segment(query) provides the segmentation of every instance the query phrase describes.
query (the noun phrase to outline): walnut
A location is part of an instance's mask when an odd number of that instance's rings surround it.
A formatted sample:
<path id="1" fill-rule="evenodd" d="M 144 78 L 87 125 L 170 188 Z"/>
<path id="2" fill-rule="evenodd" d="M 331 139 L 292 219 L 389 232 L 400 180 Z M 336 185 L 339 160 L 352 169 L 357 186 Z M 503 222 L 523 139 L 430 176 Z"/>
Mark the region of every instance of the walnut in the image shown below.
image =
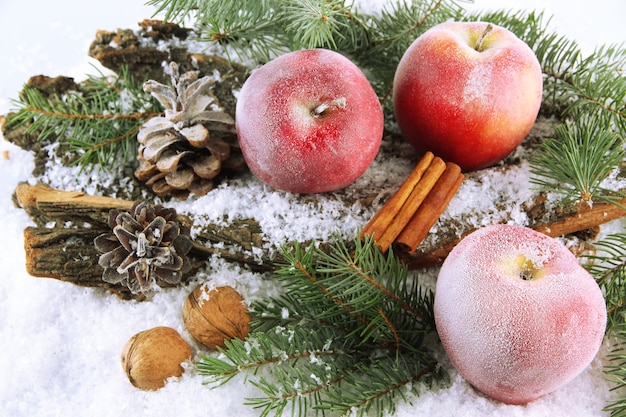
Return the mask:
<path id="1" fill-rule="evenodd" d="M 225 347 L 225 340 L 238 339 L 245 339 L 250 330 L 250 318 L 242 296 L 230 286 L 219 287 L 209 291 L 207 284 L 201 284 L 185 300 L 182 311 L 184 323 L 191 335 L 199 342 L 211 349 L 219 347 Z"/>
<path id="2" fill-rule="evenodd" d="M 131 384 L 138 388 L 146 390 L 156 390 L 163 387 L 167 379 L 171 377 L 180 377 L 184 371 L 181 365 L 184 361 L 190 360 L 192 355 L 190 346 L 175 329 L 162 326 L 139 332 L 130 339 L 123 348 L 121 359 L 123 368 Z"/>

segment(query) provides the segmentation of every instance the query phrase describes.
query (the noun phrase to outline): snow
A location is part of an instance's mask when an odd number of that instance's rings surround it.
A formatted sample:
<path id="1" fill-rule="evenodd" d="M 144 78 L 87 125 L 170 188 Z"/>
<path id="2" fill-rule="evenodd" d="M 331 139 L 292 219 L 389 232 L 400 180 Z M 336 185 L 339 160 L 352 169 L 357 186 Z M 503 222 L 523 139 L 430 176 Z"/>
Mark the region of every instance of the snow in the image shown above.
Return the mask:
<path id="1" fill-rule="evenodd" d="M 10 197 L 18 182 L 29 180 L 33 167 L 32 155 L 0 140 L 0 216 L 4 218 L 0 256 L 3 273 L 0 280 L 0 415 L 14 417 L 155 415 L 256 416 L 259 411 L 244 405 L 244 398 L 258 395 L 254 388 L 238 377 L 222 388 L 211 390 L 202 385 L 202 379 L 189 363 L 183 376 L 155 393 L 138 390 L 129 383 L 121 367 L 120 355 L 124 344 L 137 332 L 160 325 L 174 327 L 189 341 L 197 354 L 203 352 L 184 329 L 180 312 L 184 299 L 198 282 L 191 283 L 186 288 L 157 292 L 150 302 L 123 301 L 95 290 L 82 288 L 58 281 L 31 277 L 25 272 L 22 230 L 31 223 L 26 214 L 13 206 Z M 154 9 L 138 1 L 112 0 L 95 6 L 74 0 L 60 0 L 50 3 L 0 2 L 0 76 L 0 114 L 6 114 L 23 83 L 33 74 L 74 76 L 80 81 L 86 74 L 95 72 L 95 61 L 87 57 L 88 46 L 98 29 L 135 28 L 138 21 L 152 16 Z M 408 403 L 399 402 L 393 417 L 446 416 L 558 417 L 575 415 L 580 417 L 605 416 L 602 410 L 611 394 L 602 369 L 611 346 L 605 344 L 598 357 L 581 375 L 561 389 L 525 406 L 507 406 L 476 393 L 451 367 L 451 388 L 426 391 L 418 398 L 410 397 Z M 202 198 L 184 208 L 215 220 L 249 215 L 258 217 L 272 241 L 283 242 L 293 239 L 321 238 L 338 228 L 349 234 L 373 213 L 366 210 L 347 210 L 329 195 L 316 205 L 285 193 L 277 193 L 248 177 L 240 185 L 251 187 L 245 192 L 221 187 L 213 194 L 217 201 L 210 207 Z M 570 0 L 516 0 L 507 2 L 507 7 L 544 9 L 555 16 L 551 23 L 563 34 L 577 38 L 586 53 L 601 43 L 624 42 L 623 18 L 626 14 L 626 4 L 621 0 L 597 0 L 592 7 L 574 6 Z M 208 281 L 211 286 L 232 285 L 249 301 L 274 293 L 276 289 L 270 279 L 217 259 L 197 278 L 197 282 Z M 524 173 L 527 168 L 522 167 L 499 189 L 496 176 L 465 184 L 456 198 L 457 202 L 471 201 L 482 206 L 512 191 L 520 197 L 513 209 L 512 221 L 523 225 L 520 207 L 528 196 Z M 359 185 L 381 186 L 395 183 L 407 173 L 408 161 L 400 160 L 386 164 L 376 160 Z M 58 188 L 96 190 L 98 177 L 79 178 L 75 171 L 59 169 L 51 174 Z M 477 0 L 474 7 L 493 9 L 502 6 L 499 0 Z M 499 221 L 499 213 L 492 211 L 486 220 L 477 217 L 476 221 Z M 360 0 L 363 8 L 378 6 L 376 0 Z"/>

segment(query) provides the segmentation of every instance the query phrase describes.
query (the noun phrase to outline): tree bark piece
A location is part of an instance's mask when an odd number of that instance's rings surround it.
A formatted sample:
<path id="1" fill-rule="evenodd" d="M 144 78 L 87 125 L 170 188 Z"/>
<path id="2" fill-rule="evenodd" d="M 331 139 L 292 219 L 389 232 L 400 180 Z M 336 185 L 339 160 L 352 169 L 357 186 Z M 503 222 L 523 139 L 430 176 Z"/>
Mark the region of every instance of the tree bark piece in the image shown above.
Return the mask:
<path id="1" fill-rule="evenodd" d="M 125 299 L 146 299 L 144 294 L 132 294 L 128 288 L 120 284 L 114 286 L 101 280 L 103 269 L 98 263 L 100 254 L 95 248 L 93 241 L 99 234 L 110 231 L 107 221 L 110 210 L 130 211 L 135 202 L 108 197 L 91 196 L 81 192 L 55 190 L 43 185 L 32 186 L 23 182 L 16 188 L 14 198 L 18 206 L 24 209 L 35 223 L 36 227 L 29 227 L 24 230 L 24 244 L 26 256 L 26 270 L 31 276 L 54 278 L 81 286 L 103 288 Z M 260 226 L 253 220 L 236 220 L 228 227 L 220 227 L 216 225 L 208 225 L 196 236 L 190 255 L 194 266 L 187 277 L 194 273 L 205 264 L 207 259 L 213 256 L 248 265 L 255 270 L 267 271 L 273 267 L 268 255 L 260 261 L 250 252 L 255 248 L 261 248 L 263 244 Z M 191 219 L 178 214 L 179 222 L 191 225 Z"/>
<path id="2" fill-rule="evenodd" d="M 41 277 L 52 278 L 82 286 L 101 288 L 111 292 L 124 299 L 145 299 L 145 294 L 132 294 L 128 288 L 122 285 L 115 285 L 104 282 L 101 278 L 103 270 L 98 263 L 99 254 L 93 244 L 93 239 L 101 232 L 91 229 L 72 229 L 28 227 L 24 231 L 26 262 L 26 272 L 35 277 Z"/>
<path id="3" fill-rule="evenodd" d="M 14 201 L 32 217 L 37 226 L 26 228 L 24 232 L 27 272 L 36 277 L 50 277 L 82 286 L 102 288 L 124 298 L 145 299 L 144 294 L 132 294 L 125 286 L 108 284 L 101 280 L 102 269 L 98 264 L 98 254 L 92 240 L 98 235 L 108 230 L 107 219 L 109 210 L 113 208 L 126 211 L 132 208 L 134 202 L 107 197 L 91 196 L 78 192 L 54 190 L 45 186 L 32 186 L 20 183 L 15 192 Z M 271 254 L 259 223 L 252 219 L 236 219 L 227 226 L 211 224 L 203 225 L 194 237 L 194 246 L 190 254 L 194 267 L 189 275 L 195 273 L 211 257 L 218 256 L 228 261 L 240 263 L 258 271 L 272 271 L 275 263 L 281 261 L 279 254 Z M 537 221 L 529 227 L 553 237 L 565 235 L 592 228 L 626 215 L 626 210 L 616 205 L 605 203 L 557 214 L 547 222 Z M 407 253 L 399 251 L 395 254 L 411 269 L 421 269 L 440 265 L 452 249 L 463 237 L 452 239 L 438 247 L 425 253 Z M 185 216 L 179 216 L 181 221 L 192 221 Z M 626 198 L 617 204 L 626 205 Z"/>
<path id="4" fill-rule="evenodd" d="M 91 196 L 81 192 L 55 190 L 44 185 L 32 186 L 26 183 L 22 183 L 17 186 L 15 193 L 17 204 L 24 209 L 37 225 L 44 226 L 51 222 L 65 222 L 70 221 L 80 223 L 87 223 L 99 228 L 106 228 L 108 215 L 110 209 L 118 209 L 124 211 L 129 211 L 135 202 L 99 196 Z"/>

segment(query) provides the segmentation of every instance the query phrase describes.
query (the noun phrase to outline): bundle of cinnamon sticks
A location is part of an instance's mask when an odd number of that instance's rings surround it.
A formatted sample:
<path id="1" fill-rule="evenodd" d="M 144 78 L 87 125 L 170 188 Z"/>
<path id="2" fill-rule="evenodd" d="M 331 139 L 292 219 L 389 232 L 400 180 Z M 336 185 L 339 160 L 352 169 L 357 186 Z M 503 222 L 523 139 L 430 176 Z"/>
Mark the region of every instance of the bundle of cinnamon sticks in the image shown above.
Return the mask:
<path id="1" fill-rule="evenodd" d="M 459 166 L 453 163 L 444 161 L 428 151 L 418 163 L 409 176 L 396 192 L 364 227 L 361 232 L 361 237 L 371 236 L 384 253 L 393 244 L 399 251 L 413 253 L 424 239 L 457 191 L 463 181 L 464 177 Z"/>

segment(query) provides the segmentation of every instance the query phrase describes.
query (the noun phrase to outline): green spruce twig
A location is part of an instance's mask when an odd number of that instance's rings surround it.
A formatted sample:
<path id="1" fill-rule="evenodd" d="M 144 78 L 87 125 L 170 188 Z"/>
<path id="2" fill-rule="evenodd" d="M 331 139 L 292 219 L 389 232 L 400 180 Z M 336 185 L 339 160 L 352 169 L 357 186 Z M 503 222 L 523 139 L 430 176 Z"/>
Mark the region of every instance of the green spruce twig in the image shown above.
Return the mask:
<path id="1" fill-rule="evenodd" d="M 394 408 L 397 400 L 446 380 L 446 375 L 425 342 L 425 336 L 434 333 L 433 294 L 419 286 L 417 278 L 409 279 L 408 270 L 391 254 L 382 254 L 371 238 L 363 242 L 358 238 L 348 246 L 338 237 L 328 248 L 322 249 L 312 245 L 306 248 L 296 244 L 291 250 L 283 249 L 285 263 L 276 270 L 276 277 L 282 282 L 285 294 L 253 304 L 253 330 L 245 341 L 235 340 L 228 342 L 220 357 L 203 357 L 198 364 L 199 372 L 208 377 L 207 383 L 220 385 L 243 373 L 249 381 L 263 393 L 262 397 L 248 399 L 248 404 L 260 409 L 262 417 L 271 413 L 279 417 L 290 408 L 293 415 L 304 416 L 309 409 L 321 414 L 342 415 L 353 412 L 361 416 L 374 409 L 377 417 Z"/>
<path id="2" fill-rule="evenodd" d="M 617 204 L 617 200 L 624 198 L 624 193 L 603 186 L 602 184 L 612 172 L 616 170 L 624 158 L 625 153 L 623 142 L 616 133 L 604 128 L 596 122 L 591 121 L 586 124 L 575 124 L 571 122 L 555 127 L 555 137 L 546 139 L 539 147 L 539 153 L 530 160 L 532 177 L 531 182 L 540 186 L 543 191 L 556 193 L 561 195 L 561 204 L 566 205 L 577 203 L 582 203 L 590 205 L 595 201 L 602 201 Z"/>
<path id="3" fill-rule="evenodd" d="M 585 266 L 595 278 L 604 293 L 607 309 L 607 337 L 614 341 L 612 350 L 608 355 L 608 362 L 605 366 L 605 373 L 607 377 L 613 384 L 612 391 L 622 393 L 609 402 L 605 409 L 613 417 L 626 417 L 626 398 L 622 395 L 626 387 L 626 234 L 619 233 L 610 235 L 594 244 L 599 254 L 586 256 Z"/>
<path id="4" fill-rule="evenodd" d="M 360 35 L 365 34 L 360 30 L 365 28 L 361 22 L 360 17 L 343 1 L 298 0 L 300 1 L 285 1 L 283 10 L 285 17 L 291 17 L 285 21 L 285 30 L 289 37 L 294 43 L 295 49 L 302 48 L 313 48 L 322 47 L 337 50 L 340 44 L 354 45 Z"/>
<path id="5" fill-rule="evenodd" d="M 619 315 L 619 320 L 613 325 L 611 334 L 619 341 L 614 346 L 610 354 L 608 355 L 609 363 L 605 368 L 605 374 L 613 383 L 612 391 L 623 393 L 626 388 L 626 317 L 623 309 Z M 611 417 L 626 417 L 626 399 L 622 396 L 618 396 L 607 405 L 603 410 L 610 413 Z"/>
<path id="6" fill-rule="evenodd" d="M 8 125 L 15 127 L 27 125 L 26 134 L 37 133 L 39 141 L 48 142 L 58 142 L 67 146 L 69 151 L 79 156 L 74 161 L 83 168 L 97 164 L 102 167 L 110 166 L 116 161 L 128 162 L 130 156 L 135 157 L 137 147 L 134 139 L 141 125 L 148 119 L 161 113 L 156 102 L 142 88 L 125 69 L 112 80 L 102 75 L 92 76 L 80 86 L 80 91 L 68 91 L 61 96 L 55 95 L 48 97 L 38 89 L 25 86 L 18 100 L 12 101 L 18 110 L 8 117 Z"/>
<path id="7" fill-rule="evenodd" d="M 588 261 L 584 264 L 590 272 L 596 279 L 604 293 L 607 306 L 608 318 L 607 332 L 611 332 L 622 323 L 626 312 L 626 234 L 612 234 L 594 244 L 599 254 L 586 256 Z"/>
<path id="8" fill-rule="evenodd" d="M 388 98 L 396 66 L 403 53 L 413 40 L 430 27 L 449 19 L 462 17 L 461 1 L 446 0 L 410 1 L 399 0 L 386 5 L 380 14 L 362 14 L 353 3 L 345 0 L 242 0 L 227 2 L 219 0 L 205 0 L 197 3 L 178 0 L 151 0 L 150 4 L 155 5 L 159 12 L 164 12 L 165 18 L 179 22 L 192 18 L 196 21 L 201 40 L 222 45 L 226 55 L 232 57 L 232 51 L 240 60 L 253 62 L 253 66 L 265 63 L 272 58 L 287 52 L 304 48 L 326 48 L 335 50 L 354 60 L 366 73 L 381 98 Z"/>

